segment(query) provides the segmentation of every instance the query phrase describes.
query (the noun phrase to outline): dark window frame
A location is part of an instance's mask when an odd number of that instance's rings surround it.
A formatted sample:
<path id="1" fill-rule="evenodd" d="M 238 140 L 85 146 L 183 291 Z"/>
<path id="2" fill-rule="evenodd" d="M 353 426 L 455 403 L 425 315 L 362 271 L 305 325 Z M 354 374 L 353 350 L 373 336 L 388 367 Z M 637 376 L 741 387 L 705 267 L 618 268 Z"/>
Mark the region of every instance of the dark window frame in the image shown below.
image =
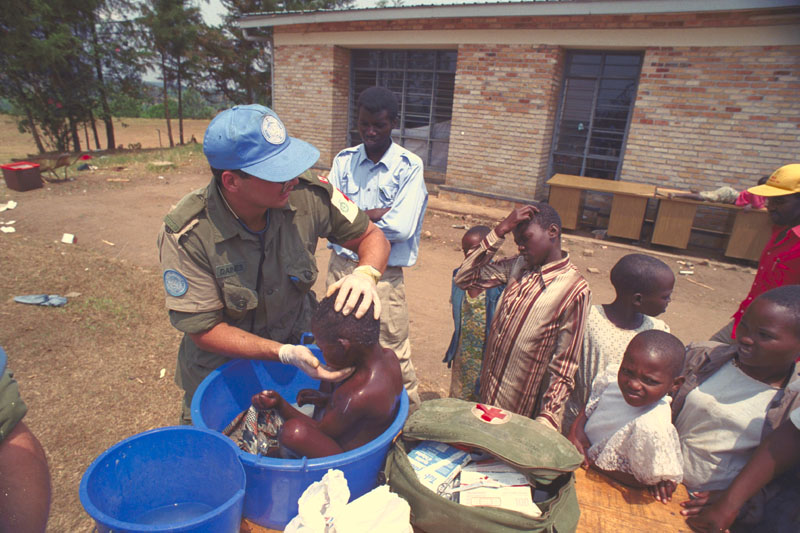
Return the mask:
<path id="1" fill-rule="evenodd" d="M 409 139 L 424 142 L 424 154 L 415 151 L 422 159 L 427 171 L 445 172 L 447 163 L 446 155 L 449 150 L 450 135 L 437 136 L 434 131 L 435 120 L 445 117 L 452 122 L 457 56 L 457 49 L 372 49 L 368 50 L 355 49 L 351 51 L 347 146 L 354 146 L 361 143 L 357 128 L 357 106 L 356 102 L 359 92 L 368 86 L 375 85 L 387 86 L 383 81 L 386 77 L 400 75 L 403 80 L 399 94 L 395 87 L 389 87 L 398 98 L 399 108 L 399 127 L 392 132 L 392 139 L 403 147 Z M 409 87 L 412 75 L 419 74 L 431 74 L 429 94 L 415 93 Z M 409 55 L 433 54 L 432 68 L 409 65 Z M 427 113 L 408 113 L 409 106 L 420 105 L 412 101 L 414 96 L 428 98 Z M 427 130 L 423 136 L 415 135 L 407 124 L 411 120 L 427 119 L 427 124 L 419 127 L 427 126 Z M 435 145 L 444 146 L 444 166 L 431 164 Z M 392 59 L 396 59 L 401 54 L 400 66 L 388 66 Z M 368 84 L 358 83 L 374 74 L 374 82 Z M 447 90 L 449 85 L 449 95 L 444 96 L 440 93 L 443 87 Z M 442 82 L 443 75 L 447 75 L 451 80 Z M 359 65 L 371 61 L 375 64 L 367 66 Z"/>
<path id="2" fill-rule="evenodd" d="M 644 58 L 644 52 L 639 51 L 568 50 L 565 59 L 564 70 L 553 132 L 548 165 L 548 176 L 562 172 L 557 167 L 556 156 L 561 155 L 568 157 L 581 158 L 581 166 L 579 175 L 583 176 L 587 175 L 587 161 L 592 160 L 601 161 L 616 162 L 613 176 L 591 176 L 603 179 L 618 180 L 620 175 L 636 100 Z M 604 80 L 632 80 L 632 90 L 623 134 L 619 143 L 617 156 L 612 156 L 590 153 L 593 138 L 599 133 L 616 133 L 595 127 L 598 109 L 598 95 L 600 91 L 601 85 Z M 594 86 L 591 105 L 591 114 L 582 153 L 571 153 L 559 150 L 559 142 L 562 135 L 562 123 L 570 80 L 594 80 Z M 635 78 L 625 76 L 601 75 L 607 64 L 607 58 L 620 56 L 637 57 L 639 69 Z M 571 75 L 570 70 L 573 60 L 580 55 L 599 56 L 600 60 L 598 67 L 599 75 Z"/>

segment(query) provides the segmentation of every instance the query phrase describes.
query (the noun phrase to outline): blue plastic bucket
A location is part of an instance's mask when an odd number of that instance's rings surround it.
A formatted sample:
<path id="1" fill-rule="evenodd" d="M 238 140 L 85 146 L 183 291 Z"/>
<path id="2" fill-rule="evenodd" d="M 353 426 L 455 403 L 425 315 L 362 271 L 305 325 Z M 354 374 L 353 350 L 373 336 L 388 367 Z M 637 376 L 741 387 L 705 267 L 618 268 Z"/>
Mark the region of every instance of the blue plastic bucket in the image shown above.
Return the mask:
<path id="1" fill-rule="evenodd" d="M 101 454 L 84 473 L 80 486 L 80 497 L 83 507 L 95 521 L 98 532 L 183 532 L 192 531 L 239 532 L 242 515 L 246 479 L 244 470 L 238 458 L 238 447 L 229 439 L 218 433 L 190 426 L 178 426 L 155 429 L 135 435 L 116 444 Z"/>
<path id="2" fill-rule="evenodd" d="M 378 486 L 378 474 L 384 464 L 390 445 L 402 429 L 408 414 L 408 396 L 403 390 L 400 408 L 395 420 L 390 427 L 372 442 L 348 452 L 323 458 L 291 460 L 256 456 L 239 450 L 239 456 L 247 476 L 244 517 L 262 526 L 281 530 L 298 512 L 297 500 L 310 484 L 321 479 L 329 468 L 344 472 L 353 500 Z M 319 383 L 294 367 L 272 362 L 244 360 L 234 360 L 213 371 L 199 386 L 192 400 L 192 421 L 198 427 L 222 431 L 234 417 L 250 406 L 252 395 L 266 389 L 277 390 L 286 399 L 293 402 L 299 389 L 318 387 Z M 319 348 L 309 346 L 319 358 Z"/>

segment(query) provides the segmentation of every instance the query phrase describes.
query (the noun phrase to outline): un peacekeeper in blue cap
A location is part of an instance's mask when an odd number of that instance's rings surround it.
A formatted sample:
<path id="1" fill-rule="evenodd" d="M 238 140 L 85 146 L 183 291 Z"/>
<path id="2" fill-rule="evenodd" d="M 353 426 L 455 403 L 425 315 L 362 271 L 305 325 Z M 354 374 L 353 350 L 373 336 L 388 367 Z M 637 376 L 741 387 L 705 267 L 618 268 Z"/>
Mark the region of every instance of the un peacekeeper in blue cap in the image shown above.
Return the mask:
<path id="1" fill-rule="evenodd" d="M 157 241 L 171 325 L 184 333 L 178 356 L 175 382 L 185 391 L 181 423 L 191 424 L 190 410 L 192 397 L 200 382 L 214 369 L 233 358 L 269 360 L 296 366 L 315 379 L 338 381 L 347 377 L 352 369 L 333 370 L 321 364 L 306 346 L 299 345 L 302 333 L 308 331 L 316 300 L 312 288 L 318 273 L 313 254 L 320 236 L 357 252 L 360 262 L 355 272 L 327 290 L 329 295 L 341 287 L 335 308 L 349 314 L 363 295 L 355 314 L 360 318 L 374 301 L 376 319 L 381 311 L 375 284 L 386 267 L 390 246 L 382 232 L 340 191 L 308 170 L 319 159 L 319 151 L 313 145 L 289 136 L 283 123 L 271 109 L 260 105 L 244 105 L 223 111 L 212 120 L 204 135 L 203 149 L 214 176 L 208 186 L 186 195 L 166 217 Z"/>

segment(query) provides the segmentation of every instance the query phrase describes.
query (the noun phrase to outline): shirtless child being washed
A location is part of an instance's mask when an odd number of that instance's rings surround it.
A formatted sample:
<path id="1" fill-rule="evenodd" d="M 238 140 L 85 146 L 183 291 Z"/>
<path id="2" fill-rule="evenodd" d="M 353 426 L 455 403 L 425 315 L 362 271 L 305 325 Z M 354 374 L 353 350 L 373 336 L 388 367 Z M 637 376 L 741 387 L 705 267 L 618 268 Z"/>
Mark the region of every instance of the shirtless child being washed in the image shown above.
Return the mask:
<path id="1" fill-rule="evenodd" d="M 333 310 L 336 297 L 335 293 L 321 301 L 312 321 L 312 332 L 328 366 L 335 369 L 354 367 L 352 375 L 338 384 L 322 384 L 323 390 L 302 389 L 296 399 L 298 407 L 309 404 L 315 405 L 315 416 L 310 417 L 296 409 L 275 390 L 265 390 L 253 396 L 251 408 L 237 417 L 224 432 L 239 441 L 242 449 L 263 455 L 275 455 L 317 458 L 345 452 L 366 444 L 380 435 L 393 421 L 398 411 L 403 385 L 400 367 L 394 352 L 379 345 L 379 323 L 369 311 L 359 320 L 352 314 L 345 316 Z M 234 431 L 242 426 L 241 437 L 236 439 Z"/>

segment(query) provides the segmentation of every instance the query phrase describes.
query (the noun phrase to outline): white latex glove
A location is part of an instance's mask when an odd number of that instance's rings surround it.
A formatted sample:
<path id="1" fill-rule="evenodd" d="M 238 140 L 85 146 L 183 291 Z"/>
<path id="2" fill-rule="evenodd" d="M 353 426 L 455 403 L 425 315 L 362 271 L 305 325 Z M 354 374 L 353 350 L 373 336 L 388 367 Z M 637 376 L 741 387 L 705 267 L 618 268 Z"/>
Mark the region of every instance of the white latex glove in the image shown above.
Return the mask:
<path id="1" fill-rule="evenodd" d="M 339 370 L 335 370 L 320 363 L 307 346 L 297 345 L 283 344 L 279 351 L 279 358 L 281 363 L 295 366 L 314 379 L 323 381 L 338 382 L 343 380 L 350 376 L 354 370 L 354 367 L 350 367 Z"/>
<path id="2" fill-rule="evenodd" d="M 380 319 L 381 305 L 377 290 L 376 281 L 368 274 L 357 271 L 345 276 L 328 287 L 326 294 L 327 297 L 334 293 L 338 288 L 339 293 L 334 304 L 334 310 L 346 316 L 352 311 L 361 295 L 364 295 L 360 305 L 355 313 L 355 318 L 361 318 L 367 311 L 372 303 L 374 303 L 374 319 Z"/>

